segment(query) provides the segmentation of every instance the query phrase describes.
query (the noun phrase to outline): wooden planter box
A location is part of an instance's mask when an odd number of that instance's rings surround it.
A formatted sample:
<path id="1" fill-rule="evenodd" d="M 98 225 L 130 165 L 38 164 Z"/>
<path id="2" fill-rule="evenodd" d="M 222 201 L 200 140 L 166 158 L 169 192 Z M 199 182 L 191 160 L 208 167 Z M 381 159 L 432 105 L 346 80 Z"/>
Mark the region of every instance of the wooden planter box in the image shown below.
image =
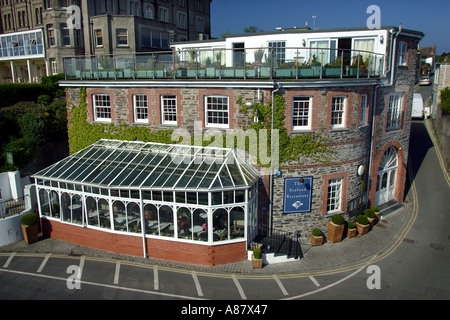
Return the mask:
<path id="1" fill-rule="evenodd" d="M 345 226 L 344 224 L 342 225 L 337 225 L 335 224 L 331 221 L 329 221 L 328 224 L 328 240 L 332 242 L 332 243 L 339 242 L 343 239 L 342 238 Z"/>
<path id="2" fill-rule="evenodd" d="M 252 255 L 252 266 L 255 270 L 255 268 L 261 269 L 262 268 L 263 260 L 264 259 L 255 259 L 254 255 Z"/>
<path id="3" fill-rule="evenodd" d="M 311 239 L 311 244 L 314 246 L 321 246 L 323 242 L 323 236 L 319 236 L 317 237 L 311 234 L 310 241 Z"/>
<path id="4" fill-rule="evenodd" d="M 362 235 L 363 235 L 369 231 L 370 225 L 371 224 L 366 225 L 362 225 L 358 223 L 356 223 L 356 226 L 359 234 Z"/>
<path id="5" fill-rule="evenodd" d="M 22 228 L 24 239 L 28 244 L 30 244 L 38 241 L 38 224 L 36 224 L 32 226 L 26 226 L 22 224 Z"/>
<path id="6" fill-rule="evenodd" d="M 356 228 L 352 229 L 348 229 L 347 232 L 347 236 L 348 238 L 352 238 L 356 236 L 357 230 Z"/>

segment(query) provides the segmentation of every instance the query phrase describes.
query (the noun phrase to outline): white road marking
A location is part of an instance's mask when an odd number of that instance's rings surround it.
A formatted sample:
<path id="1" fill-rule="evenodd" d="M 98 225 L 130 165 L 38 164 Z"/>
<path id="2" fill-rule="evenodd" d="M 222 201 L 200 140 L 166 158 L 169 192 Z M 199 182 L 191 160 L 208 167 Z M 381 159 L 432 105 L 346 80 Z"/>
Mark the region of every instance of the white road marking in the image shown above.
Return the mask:
<path id="1" fill-rule="evenodd" d="M 246 300 L 247 298 L 237 278 L 235 274 L 232 274 L 232 277 L 233 281 L 235 284 L 238 290 L 240 295 L 243 300 Z"/>
<path id="2" fill-rule="evenodd" d="M 159 283 L 158 268 L 156 264 L 153 269 L 154 271 L 154 290 L 159 290 Z"/>
<path id="3" fill-rule="evenodd" d="M 198 296 L 201 296 L 202 298 L 203 294 L 202 289 L 199 282 L 196 271 L 192 271 L 192 275 L 196 288 Z"/>
<path id="4" fill-rule="evenodd" d="M 37 271 L 39 273 L 41 273 L 43 269 L 47 263 L 51 255 L 50 253 L 45 256 L 47 257 L 45 257 Z"/>
<path id="5" fill-rule="evenodd" d="M 116 264 L 115 273 L 114 280 L 114 284 L 118 284 L 119 282 L 119 280 L 120 268 L 121 264 L 119 260 Z"/>
<path id="6" fill-rule="evenodd" d="M 312 276 L 309 276 L 309 278 L 316 286 L 317 287 L 321 286 L 320 285 L 316 279 Z"/>
<path id="7" fill-rule="evenodd" d="M 127 291 L 163 296 L 182 299 L 197 300 L 205 300 L 202 298 L 185 296 L 181 295 L 165 293 L 151 291 L 147 290 L 137 289 L 119 286 L 105 284 L 97 283 L 86 281 L 80 281 L 81 284 L 96 286 L 100 287 L 109 288 Z M 66 283 L 67 282 L 67 278 L 52 276 L 40 274 L 35 274 L 27 272 L 16 271 L 4 269 L 0 269 L 0 272 L 12 273 L 17 274 L 49 279 L 62 281 Z"/>
<path id="8" fill-rule="evenodd" d="M 8 259 L 3 266 L 3 268 L 8 268 L 9 265 L 14 257 L 16 253 L 17 252 L 12 252 L 14 253 L 11 253 Z"/>
<path id="9" fill-rule="evenodd" d="M 288 295 L 288 293 L 280 280 L 277 275 L 274 274 L 273 277 L 276 282 L 280 288 L 283 294 L 286 296 Z"/>

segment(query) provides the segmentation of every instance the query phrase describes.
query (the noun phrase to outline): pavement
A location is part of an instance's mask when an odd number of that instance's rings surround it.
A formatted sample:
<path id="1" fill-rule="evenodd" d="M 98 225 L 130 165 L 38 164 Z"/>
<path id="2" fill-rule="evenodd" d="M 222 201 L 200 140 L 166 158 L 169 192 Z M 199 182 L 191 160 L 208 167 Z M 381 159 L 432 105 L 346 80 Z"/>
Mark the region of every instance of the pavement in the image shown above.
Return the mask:
<path id="1" fill-rule="evenodd" d="M 302 258 L 289 261 L 264 265 L 262 269 L 253 269 L 250 261 L 245 261 L 209 267 L 184 264 L 175 262 L 118 254 L 85 247 L 52 238 L 42 238 L 37 242 L 29 245 L 23 240 L 0 247 L 0 253 L 17 253 L 43 255 L 50 254 L 62 256 L 84 256 L 93 258 L 129 261 L 134 263 L 163 266 L 169 268 L 188 270 L 210 273 L 236 273 L 252 275 L 294 274 L 298 275 L 302 274 L 315 275 L 336 272 L 342 272 L 359 268 L 363 266 L 369 265 L 393 252 L 403 241 L 417 214 L 417 208 L 408 196 L 402 207 L 397 209 L 393 212 L 382 212 L 382 219 L 375 224 L 367 234 L 350 239 L 345 237 L 341 242 L 333 243 L 327 241 L 321 246 L 314 247 L 308 246 Z"/>

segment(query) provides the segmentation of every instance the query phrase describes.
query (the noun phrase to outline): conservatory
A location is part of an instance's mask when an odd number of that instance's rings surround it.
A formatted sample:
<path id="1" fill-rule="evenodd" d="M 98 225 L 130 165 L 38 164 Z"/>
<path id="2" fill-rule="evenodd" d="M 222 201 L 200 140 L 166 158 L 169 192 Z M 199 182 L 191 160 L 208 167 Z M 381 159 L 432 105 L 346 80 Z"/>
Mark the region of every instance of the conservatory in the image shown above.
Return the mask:
<path id="1" fill-rule="evenodd" d="M 110 140 L 100 140 L 95 143 L 39 172 L 34 175 L 40 216 L 47 220 L 75 227 L 82 227 L 99 231 L 152 239 L 162 239 L 210 246 L 224 243 L 245 242 L 253 240 L 252 227 L 257 224 L 257 185 L 259 178 L 258 170 L 239 156 L 235 150 L 192 146 Z M 148 245 L 143 252 L 147 255 Z"/>

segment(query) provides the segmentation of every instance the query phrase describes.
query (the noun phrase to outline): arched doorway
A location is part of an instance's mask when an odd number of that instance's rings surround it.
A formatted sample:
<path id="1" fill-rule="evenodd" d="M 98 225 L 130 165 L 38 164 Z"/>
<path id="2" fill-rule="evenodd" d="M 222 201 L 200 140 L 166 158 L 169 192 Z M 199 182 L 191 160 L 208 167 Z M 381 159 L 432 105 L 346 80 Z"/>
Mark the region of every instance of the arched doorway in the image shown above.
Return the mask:
<path id="1" fill-rule="evenodd" d="M 376 205 L 381 205 L 394 199 L 395 195 L 396 180 L 398 168 L 398 159 L 397 152 L 394 147 L 390 147 L 384 154 L 382 158 L 379 166 L 377 184 L 376 194 L 375 201 Z"/>

